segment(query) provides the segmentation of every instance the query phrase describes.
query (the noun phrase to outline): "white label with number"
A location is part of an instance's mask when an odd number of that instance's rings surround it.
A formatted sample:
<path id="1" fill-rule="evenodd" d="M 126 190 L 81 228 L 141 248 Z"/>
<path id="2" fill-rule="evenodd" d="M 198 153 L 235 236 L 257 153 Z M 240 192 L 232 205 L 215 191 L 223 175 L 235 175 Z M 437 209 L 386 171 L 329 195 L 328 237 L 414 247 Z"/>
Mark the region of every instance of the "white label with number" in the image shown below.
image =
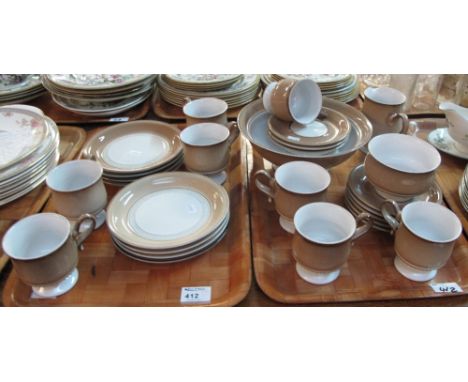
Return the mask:
<path id="1" fill-rule="evenodd" d="M 211 302 L 211 286 L 204 286 L 202 287 L 181 287 L 181 296 L 180 301 L 182 304 L 203 303 L 207 303 Z"/>
<path id="2" fill-rule="evenodd" d="M 453 282 L 450 282 L 446 283 L 442 283 L 432 284 L 431 286 L 435 293 L 459 293 L 463 292 L 463 290 L 457 283 Z"/>
<path id="3" fill-rule="evenodd" d="M 110 118 L 109 121 L 112 122 L 127 122 L 129 119 L 129 117 L 113 117 L 115 118 Z"/>

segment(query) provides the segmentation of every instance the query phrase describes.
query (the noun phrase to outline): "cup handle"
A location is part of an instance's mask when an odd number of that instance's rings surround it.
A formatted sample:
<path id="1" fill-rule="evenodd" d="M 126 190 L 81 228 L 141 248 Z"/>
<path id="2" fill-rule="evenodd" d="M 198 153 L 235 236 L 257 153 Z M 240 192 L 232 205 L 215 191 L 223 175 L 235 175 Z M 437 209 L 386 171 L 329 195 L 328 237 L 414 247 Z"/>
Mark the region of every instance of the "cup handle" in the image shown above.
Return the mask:
<path id="1" fill-rule="evenodd" d="M 389 114 L 387 118 L 387 124 L 389 125 L 393 125 L 398 119 L 402 119 L 403 125 L 401 132 L 402 134 L 413 135 L 417 132 L 415 130 L 411 123 L 410 122 L 408 116 L 404 113 L 398 113 L 394 112 L 394 113 Z"/>
<path id="2" fill-rule="evenodd" d="M 401 221 L 401 211 L 398 205 L 395 201 L 391 200 L 385 200 L 381 206 L 381 212 L 384 218 L 392 229 L 392 234 L 396 231 L 400 225 Z"/>
<path id="3" fill-rule="evenodd" d="M 96 160 L 95 156 L 92 154 L 88 152 L 83 152 L 81 155 L 81 159 L 92 160 Z"/>
<path id="4" fill-rule="evenodd" d="M 255 183 L 258 189 L 269 197 L 273 199 L 274 199 L 274 193 L 271 184 L 275 181 L 274 180 L 270 173 L 269 173 L 265 170 L 258 170 L 254 175 Z M 268 180 L 270 184 L 270 185 L 266 185 L 260 181 L 259 177 L 261 176 L 265 176 Z"/>
<path id="5" fill-rule="evenodd" d="M 81 250 L 82 248 L 82 244 L 87 237 L 94 231 L 96 224 L 96 217 L 90 214 L 84 214 L 80 216 L 73 229 L 72 234 L 73 239 L 76 241 L 77 245 Z M 82 232 L 80 232 L 80 229 L 83 224 L 86 220 L 91 220 L 91 225 L 88 227 Z"/>
<path id="6" fill-rule="evenodd" d="M 228 140 L 230 146 L 236 140 L 239 135 L 239 130 L 237 122 L 233 121 L 228 123 L 227 128 L 229 129 L 230 133 Z"/>
<path id="7" fill-rule="evenodd" d="M 357 239 L 366 233 L 372 228 L 373 222 L 372 217 L 367 213 L 362 213 L 357 216 L 356 220 L 357 226 L 356 230 L 352 238 L 352 242 L 353 241 Z"/>
<path id="8" fill-rule="evenodd" d="M 192 100 L 190 97 L 184 97 L 184 106 L 189 103 L 193 101 Z"/>

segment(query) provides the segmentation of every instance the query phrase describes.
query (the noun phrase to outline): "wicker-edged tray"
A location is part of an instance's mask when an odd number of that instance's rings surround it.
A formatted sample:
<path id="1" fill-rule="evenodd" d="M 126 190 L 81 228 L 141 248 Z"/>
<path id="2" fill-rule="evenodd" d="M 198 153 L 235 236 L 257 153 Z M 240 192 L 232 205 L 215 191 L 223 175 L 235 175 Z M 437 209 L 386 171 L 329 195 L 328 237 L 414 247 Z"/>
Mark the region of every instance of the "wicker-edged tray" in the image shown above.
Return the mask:
<path id="1" fill-rule="evenodd" d="M 1 207 L 0 208 L 0 244 L 4 234 L 11 225 L 18 220 L 26 216 L 39 212 L 45 204 L 50 195 L 50 190 L 43 184 L 21 198 Z M 60 144 L 59 148 L 60 154 L 59 162 L 67 161 L 75 158 L 78 154 L 86 139 L 86 132 L 81 128 L 69 126 L 59 126 L 60 140 Z M 0 253 L 2 254 L 0 258 L 0 273 L 8 261 L 8 257 L 3 254 L 0 246 Z"/>
<path id="2" fill-rule="evenodd" d="M 113 116 L 105 117 L 81 115 L 72 112 L 56 104 L 49 93 L 45 92 L 44 94 L 28 103 L 41 109 L 46 115 L 54 120 L 58 124 L 77 124 L 81 125 L 90 124 L 100 124 L 117 123 L 143 119 L 148 113 L 150 109 L 151 97 L 150 97 L 144 102 L 129 110 Z"/>
<path id="3" fill-rule="evenodd" d="M 463 294 L 468 293 L 468 243 L 463 235 L 458 241 L 451 259 L 438 273 L 435 279 L 426 283 L 413 282 L 400 275 L 393 266 L 394 253 L 393 246 L 393 238 L 388 234 L 373 230 L 355 242 L 351 254 L 338 279 L 333 283 L 322 286 L 311 285 L 302 280 L 296 273 L 291 248 L 292 235 L 283 231 L 278 222 L 278 216 L 272 203 L 269 203 L 266 196 L 256 189 L 255 184 L 251 180 L 250 185 L 251 200 L 250 205 L 252 232 L 252 246 L 255 276 L 259 286 L 266 295 L 277 302 L 295 304 L 366 301 L 447 297 L 447 294 L 434 292 L 429 284 L 445 282 L 456 282 L 463 290 Z M 344 206 L 344 191 L 349 171 L 364 159 L 364 155 L 358 152 L 346 162 L 330 170 L 332 180 L 329 192 L 329 200 Z M 269 168 L 269 164 L 255 153 L 249 156 L 249 176 L 259 169 Z"/>
<path id="4" fill-rule="evenodd" d="M 80 254 L 78 267 L 80 275 L 77 285 L 69 292 L 55 299 L 31 299 L 31 289 L 20 281 L 13 270 L 4 288 L 3 299 L 5 305 L 10 306 L 180 306 L 181 287 L 211 286 L 212 299 L 208 306 L 232 306 L 240 302 L 248 293 L 251 282 L 251 266 L 250 233 L 247 188 L 246 146 L 242 139 L 238 139 L 232 148 L 228 179 L 224 186 L 229 191 L 231 207 L 231 216 L 227 235 L 214 249 L 196 258 L 184 262 L 166 265 L 154 265 L 135 261 L 119 253 L 112 244 L 106 224 L 95 231 L 85 243 L 84 250 Z M 118 189 L 108 186 L 109 200 Z M 49 203 L 45 210 L 54 210 L 53 206 Z"/>

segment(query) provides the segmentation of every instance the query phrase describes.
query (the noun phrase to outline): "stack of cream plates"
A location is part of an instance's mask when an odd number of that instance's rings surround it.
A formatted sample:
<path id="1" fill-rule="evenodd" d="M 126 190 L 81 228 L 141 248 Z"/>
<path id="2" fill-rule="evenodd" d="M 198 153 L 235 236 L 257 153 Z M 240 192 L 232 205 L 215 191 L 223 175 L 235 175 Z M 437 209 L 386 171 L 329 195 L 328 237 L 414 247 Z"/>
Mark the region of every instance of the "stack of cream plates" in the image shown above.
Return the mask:
<path id="1" fill-rule="evenodd" d="M 41 110 L 30 106 L 18 105 L 0 107 L 0 206 L 4 205 L 23 196 L 31 191 L 42 183 L 50 170 L 56 166 L 59 158 L 59 134 L 56 124 L 44 115 Z"/>
<path id="2" fill-rule="evenodd" d="M 41 95 L 45 92 L 38 74 L 22 74 L 18 75 L 0 74 L 0 105 L 23 103 L 31 100 Z"/>
<path id="3" fill-rule="evenodd" d="M 468 213 L 468 191 L 467 187 L 468 183 L 468 164 L 465 168 L 464 174 L 460 182 L 459 189 L 458 188 L 460 200 L 464 208 Z"/>
<path id="4" fill-rule="evenodd" d="M 297 79 L 302 79 L 306 78 L 314 80 L 319 86 L 323 96 L 347 103 L 355 99 L 359 95 L 360 89 L 360 83 L 357 75 L 349 74 L 265 74 L 261 76 L 262 82 L 266 85 L 274 81 L 279 81 L 286 78 Z"/>
<path id="5" fill-rule="evenodd" d="M 272 139 L 278 143 L 286 147 L 299 150 L 310 151 L 330 150 L 335 148 L 342 144 L 350 134 L 351 125 L 347 117 L 336 110 L 331 108 L 323 107 L 321 114 L 316 120 L 309 124 L 305 125 L 294 122 L 287 122 L 279 119 L 272 115 L 269 119 L 268 124 L 269 133 Z"/>
<path id="6" fill-rule="evenodd" d="M 106 183 L 118 186 L 122 186 L 148 175 L 162 172 L 173 171 L 179 168 L 183 162 L 183 151 L 178 128 L 166 123 L 155 121 L 143 120 L 119 124 L 107 128 L 97 133 L 85 146 L 82 151 L 82 157 L 98 161 L 103 168 L 103 179 Z"/>
<path id="7" fill-rule="evenodd" d="M 356 217 L 361 213 L 369 213 L 373 220 L 373 227 L 378 230 L 388 232 L 392 230 L 382 215 L 380 208 L 385 199 L 378 194 L 373 186 L 368 180 L 365 173 L 364 165 L 360 164 L 352 170 L 348 178 L 345 194 L 345 204 L 349 211 Z M 428 192 L 417 196 L 406 201 L 397 203 L 402 208 L 407 204 L 416 201 L 429 201 L 437 203 L 442 203 L 442 192 L 438 184 L 434 181 Z"/>
<path id="8" fill-rule="evenodd" d="M 160 95 L 162 99 L 171 104 L 181 107 L 186 103 L 186 98 L 195 99 L 206 97 L 212 97 L 224 100 L 228 104 L 229 108 L 233 108 L 241 106 L 250 102 L 256 98 L 260 90 L 260 76 L 252 74 L 243 75 L 233 74 L 167 74 L 159 76 L 158 82 Z"/>
<path id="9" fill-rule="evenodd" d="M 153 90 L 156 75 L 130 74 L 52 74 L 42 76 L 42 80 L 43 84 L 52 95 L 53 100 L 58 104 L 64 108 L 75 113 L 93 116 L 109 116 L 121 113 L 130 109 L 145 101 L 151 94 Z"/>
<path id="10" fill-rule="evenodd" d="M 225 235 L 229 221 L 229 198 L 225 189 L 203 175 L 181 172 L 174 172 L 148 176 L 128 185 L 117 193 L 108 206 L 107 215 L 107 222 L 114 244 L 121 253 L 137 260 L 152 263 L 166 263 L 182 261 L 203 254 L 218 244 Z"/>

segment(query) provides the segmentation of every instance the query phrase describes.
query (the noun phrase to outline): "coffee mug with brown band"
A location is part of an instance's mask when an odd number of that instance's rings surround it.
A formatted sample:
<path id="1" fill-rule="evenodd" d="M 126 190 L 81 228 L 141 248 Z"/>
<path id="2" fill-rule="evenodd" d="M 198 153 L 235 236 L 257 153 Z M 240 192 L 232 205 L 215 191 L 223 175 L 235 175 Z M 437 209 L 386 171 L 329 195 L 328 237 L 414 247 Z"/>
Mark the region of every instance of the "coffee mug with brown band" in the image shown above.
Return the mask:
<path id="1" fill-rule="evenodd" d="M 184 152 L 184 163 L 187 170 L 209 176 L 215 181 L 220 184 L 226 180 L 226 172 L 224 171 L 228 164 L 231 146 L 239 135 L 239 130 L 236 122 L 230 122 L 227 127 L 217 123 L 206 122 L 208 123 L 200 123 L 188 126 L 181 132 L 180 137 L 183 144 Z"/>
<path id="2" fill-rule="evenodd" d="M 462 226 L 457 216 L 451 211 L 445 207 L 436 203 L 420 201 L 409 203 L 402 210 L 394 200 L 386 200 L 381 207 L 381 211 L 385 219 L 391 227 L 395 235 L 394 247 L 396 255 L 394 262 L 395 267 L 402 275 L 411 280 L 423 282 L 430 280 L 436 276 L 437 270 L 444 266 L 452 254 L 455 243 L 462 232 Z"/>
<path id="3" fill-rule="evenodd" d="M 369 87 L 364 92 L 365 98 L 362 110 L 372 123 L 373 127 L 373 136 L 377 136 L 386 133 L 400 133 L 414 135 L 414 126 L 411 125 L 407 115 L 402 112 L 406 102 L 406 96 L 398 90 L 387 87 L 375 88 Z"/>
<path id="4" fill-rule="evenodd" d="M 280 217 L 279 222 L 282 228 L 290 233 L 294 233 L 294 225 L 293 221 L 294 215 L 299 208 L 308 203 L 322 201 L 326 201 L 326 193 L 331 181 L 328 171 L 319 165 L 310 162 L 302 161 L 293 161 L 282 165 L 276 169 L 273 176 L 265 170 L 259 170 L 254 175 L 255 183 L 258 189 L 269 197 L 274 201 L 275 207 Z M 261 181 L 262 177 L 266 179 L 267 183 Z"/>
<path id="5" fill-rule="evenodd" d="M 78 250 L 86 238 L 93 232 L 96 221 L 94 216 L 90 214 L 83 214 L 73 227 L 68 219 L 61 215 L 53 213 L 41 213 L 26 217 L 17 222 L 8 230 L 3 239 L 2 245 L 5 252 L 12 260 L 14 268 L 20 280 L 26 284 L 32 286 L 33 292 L 42 297 L 54 297 L 62 294 L 73 288 L 78 279 L 77 265 L 78 261 Z"/>
<path id="6" fill-rule="evenodd" d="M 357 239 L 369 231 L 372 226 L 372 220 L 370 214 L 362 213 L 355 219 L 352 214 L 339 205 L 323 202 L 307 204 L 299 209 L 294 216 L 295 233 L 292 246 L 293 256 L 296 261 L 296 270 L 299 276 L 307 282 L 320 285 L 332 282 L 339 276 L 341 268 L 346 262 L 351 252 L 353 241 Z"/>
<path id="7" fill-rule="evenodd" d="M 187 126 L 194 124 L 206 122 L 218 123 L 223 125 L 227 125 L 228 120 L 227 116 L 228 104 L 223 100 L 211 97 L 206 97 L 193 100 L 186 96 L 183 111 L 186 118 Z"/>

